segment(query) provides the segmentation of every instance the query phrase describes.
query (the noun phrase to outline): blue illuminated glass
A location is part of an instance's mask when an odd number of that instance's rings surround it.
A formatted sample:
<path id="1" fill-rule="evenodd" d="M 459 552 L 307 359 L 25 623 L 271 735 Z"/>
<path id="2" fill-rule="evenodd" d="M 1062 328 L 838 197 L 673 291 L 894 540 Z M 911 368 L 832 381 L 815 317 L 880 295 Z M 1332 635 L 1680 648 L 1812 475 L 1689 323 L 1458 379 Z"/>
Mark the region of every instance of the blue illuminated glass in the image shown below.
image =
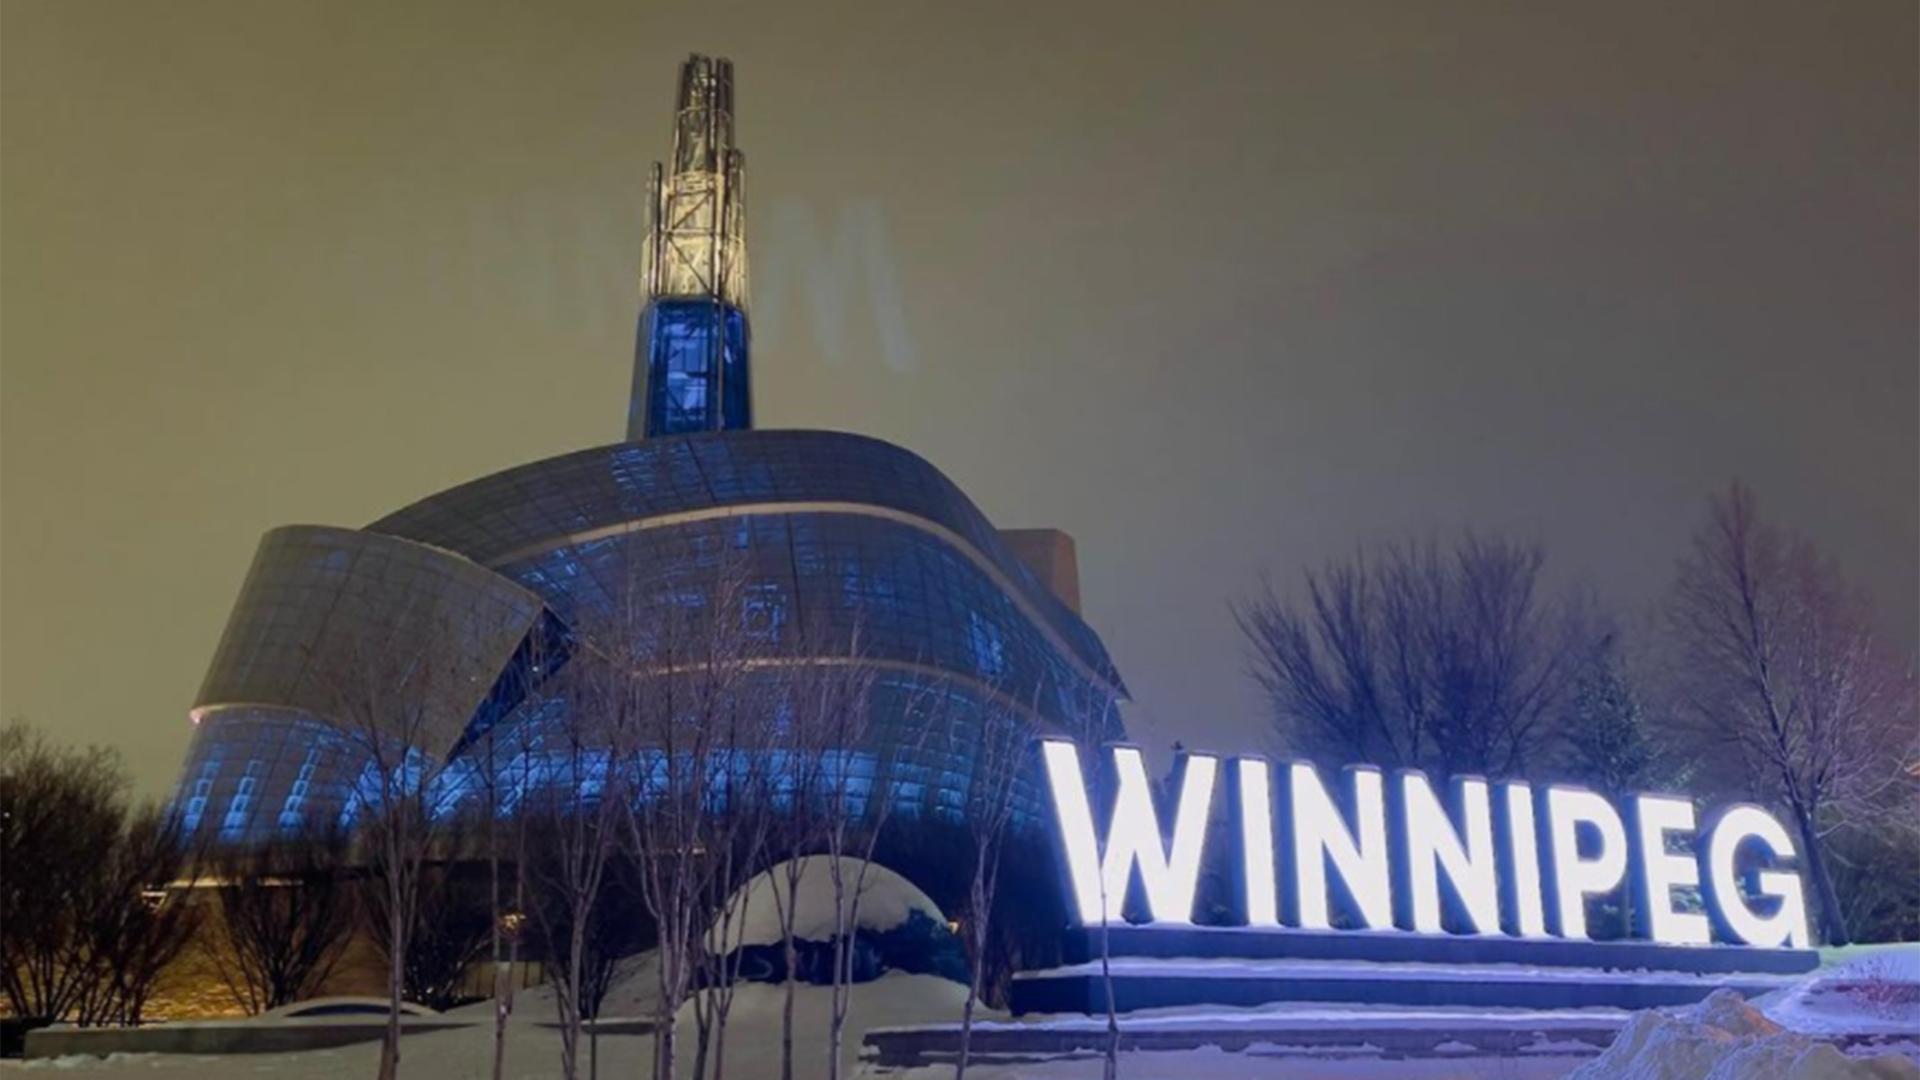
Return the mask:
<path id="1" fill-rule="evenodd" d="M 643 318 L 642 343 L 647 359 L 645 434 L 649 437 L 750 428 L 752 422 L 749 386 L 748 331 L 744 313 L 730 305 L 711 300 L 663 300 L 650 305 Z"/>

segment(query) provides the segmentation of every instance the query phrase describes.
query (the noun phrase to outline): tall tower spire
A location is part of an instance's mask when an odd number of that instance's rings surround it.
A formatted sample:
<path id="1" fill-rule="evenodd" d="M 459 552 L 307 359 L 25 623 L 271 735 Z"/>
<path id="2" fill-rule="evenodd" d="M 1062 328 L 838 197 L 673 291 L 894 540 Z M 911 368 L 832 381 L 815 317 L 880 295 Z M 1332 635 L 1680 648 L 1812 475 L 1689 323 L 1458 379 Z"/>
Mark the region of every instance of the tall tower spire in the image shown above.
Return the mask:
<path id="1" fill-rule="evenodd" d="M 730 60 L 694 54 L 681 66 L 671 162 L 653 164 L 649 187 L 649 226 L 642 255 L 643 308 L 639 324 L 627 439 L 751 427 L 744 199 L 744 156 L 734 147 L 733 70 Z"/>

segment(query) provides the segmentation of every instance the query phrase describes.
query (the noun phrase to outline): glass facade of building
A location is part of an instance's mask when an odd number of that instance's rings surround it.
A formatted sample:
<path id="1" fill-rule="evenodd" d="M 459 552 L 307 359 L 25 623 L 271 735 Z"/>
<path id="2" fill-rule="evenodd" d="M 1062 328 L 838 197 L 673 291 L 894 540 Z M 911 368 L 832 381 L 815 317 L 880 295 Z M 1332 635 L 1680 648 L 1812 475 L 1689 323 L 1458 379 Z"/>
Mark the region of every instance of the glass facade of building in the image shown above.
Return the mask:
<path id="1" fill-rule="evenodd" d="M 565 785 L 590 796 L 594 780 L 555 748 L 571 710 L 593 708 L 585 687 L 591 664 L 572 660 L 571 643 L 590 626 L 643 613 L 729 610 L 766 658 L 765 680 L 784 665 L 829 665 L 856 653 L 875 672 L 870 723 L 837 766 L 862 777 L 884 767 L 897 798 L 939 811 L 963 808 L 982 727 L 1028 716 L 1047 729 L 1121 735 L 1117 706 L 1126 691 L 1097 635 L 1014 556 L 972 502 L 926 461 L 890 443 L 844 433 L 743 430 L 617 443 L 522 466 L 436 494 L 359 530 L 292 528 L 267 534 L 194 709 L 199 728 L 175 799 L 195 827 L 248 841 L 324 821 L 350 821 L 365 799 L 366 753 L 355 750 L 357 700 L 336 687 L 366 688 L 375 673 L 401 680 L 426 669 L 444 673 L 409 697 L 433 712 L 431 751 L 456 787 L 492 775 L 505 810 L 531 786 Z M 361 663 L 370 642 L 382 658 Z"/>
<path id="2" fill-rule="evenodd" d="M 844 740 L 795 755 L 847 778 L 846 791 L 880 780 L 899 802 L 943 814 L 966 807 L 984 734 L 1015 724 L 1108 739 L 1122 734 L 1116 706 L 1126 691 L 1097 635 L 1014 552 L 966 496 L 922 458 L 876 439 L 826 432 L 752 430 L 743 154 L 734 146 L 732 63 L 695 54 L 680 68 L 672 158 L 652 170 L 628 441 L 533 463 L 449 489 L 357 530 L 292 527 L 265 536 L 193 709 L 197 729 L 174 801 L 190 825 L 230 841 L 259 841 L 284 830 L 352 823 L 368 804 L 417 772 L 438 807 L 487 791 L 506 810 L 538 788 L 587 799 L 602 787 L 611 754 L 581 754 L 581 738 L 611 711 L 596 689 L 638 676 L 650 697 L 671 700 L 689 676 L 666 642 L 676 630 L 724 627 L 750 656 L 726 691 L 782 720 L 797 685 L 827 684 L 836 670 L 866 673 L 862 722 Z"/>
<path id="3" fill-rule="evenodd" d="M 642 315 L 639 346 L 641 371 L 637 372 L 635 410 L 644 409 L 643 427 L 647 437 L 750 428 L 752 424 L 747 320 L 743 311 L 719 300 L 699 299 L 655 301 Z"/>
<path id="4" fill-rule="evenodd" d="M 174 805 L 193 829 L 213 831 L 223 840 L 250 840 L 281 830 L 335 824 L 364 801 L 370 740 L 396 719 L 411 725 L 409 742 L 443 755 L 495 698 L 494 688 L 545 609 L 539 596 L 446 551 L 367 531 L 295 525 L 270 531 L 263 539 L 192 710 L 196 729 Z"/>

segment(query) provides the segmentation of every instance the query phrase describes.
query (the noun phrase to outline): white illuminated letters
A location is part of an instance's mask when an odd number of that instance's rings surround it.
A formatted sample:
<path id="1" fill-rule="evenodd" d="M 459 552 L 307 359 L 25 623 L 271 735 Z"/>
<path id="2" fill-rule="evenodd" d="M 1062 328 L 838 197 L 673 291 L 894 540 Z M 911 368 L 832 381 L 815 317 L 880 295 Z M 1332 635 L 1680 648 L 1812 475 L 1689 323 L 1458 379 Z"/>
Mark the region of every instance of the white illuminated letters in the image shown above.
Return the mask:
<path id="1" fill-rule="evenodd" d="M 1773 859 L 1794 857 L 1795 849 L 1783 825 L 1757 806 L 1733 806 L 1722 812 L 1709 837 L 1707 860 L 1707 892 L 1718 917 L 1730 935 L 1747 944 L 1759 947 L 1809 947 L 1804 891 L 1798 875 L 1771 869 L 1756 874 L 1758 892 L 1778 903 L 1771 916 L 1754 911 L 1741 895 L 1737 859 L 1741 845 L 1753 840 L 1765 846 Z"/>
<path id="2" fill-rule="evenodd" d="M 1151 915 L 1156 922 L 1190 923 L 1216 769 L 1216 760 L 1206 755 L 1188 755 L 1169 851 L 1165 849 L 1141 753 L 1136 747 L 1111 747 L 1116 786 L 1113 811 L 1104 845 L 1095 836 L 1092 814 L 1074 744 L 1063 740 L 1047 740 L 1043 745 L 1043 757 L 1061 829 L 1069 877 L 1081 921 L 1092 926 L 1115 919 L 1124 904 L 1133 869 L 1137 865 Z"/>
<path id="3" fill-rule="evenodd" d="M 1083 782 L 1077 750 L 1073 743 L 1063 740 L 1046 740 L 1042 745 L 1042 755 L 1051 793 L 1074 904 L 1082 923 L 1105 923 L 1107 907 L 1102 887 L 1098 842 L 1095 835 L 1091 808 Z"/>
<path id="4" fill-rule="evenodd" d="M 1550 833 L 1549 844 L 1557 935 L 1564 938 L 1587 939 L 1585 905 L 1587 896 L 1608 893 L 1620 884 L 1627 868 L 1627 839 L 1621 817 L 1605 799 L 1594 792 L 1575 788 L 1551 787 L 1547 790 L 1547 813 Z M 1580 857 L 1579 828 L 1588 825 L 1599 837 L 1599 850 L 1591 859 Z"/>
<path id="5" fill-rule="evenodd" d="M 1484 779 L 1462 779 L 1454 785 L 1461 820 L 1455 825 L 1424 774 L 1412 771 L 1399 773 L 1401 821 L 1405 844 L 1407 897 L 1413 929 L 1425 933 L 1443 932 L 1439 875 L 1443 871 L 1461 899 L 1462 915 L 1478 934 L 1500 933 L 1499 887 L 1496 870 L 1489 791 Z"/>
<path id="6" fill-rule="evenodd" d="M 1641 794 L 1634 799 L 1636 886 L 1644 933 L 1654 941 L 1672 944 L 1702 945 L 1711 943 L 1711 929 L 1706 915 L 1675 910 L 1673 892 L 1676 886 L 1698 886 L 1700 882 L 1699 865 L 1692 856 L 1667 853 L 1666 837 L 1670 833 L 1691 833 L 1695 827 L 1694 807 L 1690 800 Z"/>
<path id="7" fill-rule="evenodd" d="M 1718 941 L 1770 948 L 1808 948 L 1807 908 L 1791 836 L 1776 818 L 1754 805 L 1727 808 L 1698 836 L 1694 803 L 1682 797 L 1634 795 L 1625 818 L 1605 797 L 1578 787 L 1551 786 L 1538 793 L 1525 782 L 1456 777 L 1445 798 L 1420 771 L 1402 771 L 1388 779 L 1370 765 L 1347 768 L 1341 790 L 1331 791 L 1313 764 L 1242 757 L 1231 762 L 1233 841 L 1205 850 L 1219 763 L 1212 755 L 1188 754 L 1178 778 L 1172 821 L 1164 829 L 1142 753 L 1130 746 L 1107 747 L 1098 800 L 1092 795 L 1074 742 L 1052 737 L 1041 742 L 1044 771 L 1052 796 L 1071 908 L 1083 926 L 1120 921 L 1135 888 L 1154 924 L 1191 925 L 1206 858 L 1236 862 L 1241 913 L 1249 928 L 1331 930 L 1335 897 L 1351 904 L 1352 925 L 1435 936 L 1449 932 L 1585 940 L 1587 901 L 1616 892 L 1631 878 L 1640 935 L 1666 946 L 1703 946 Z M 1681 899 L 1696 888 L 1705 895 L 1705 916 Z M 1102 836 L 1096 814 L 1108 815 Z"/>
<path id="8" fill-rule="evenodd" d="M 1511 931 L 1518 936 L 1535 938 L 1547 936 L 1545 921 L 1534 798 L 1530 785 L 1522 783 L 1502 784 L 1506 843 L 1505 852 L 1504 895 Z"/>
<path id="9" fill-rule="evenodd" d="M 1241 758 L 1236 763 L 1240 808 L 1243 872 L 1247 923 L 1252 926 L 1279 926 L 1275 869 L 1271 779 L 1268 762 L 1253 758 Z"/>
<path id="10" fill-rule="evenodd" d="M 1310 928 L 1329 929 L 1327 862 L 1331 862 L 1351 895 L 1362 921 L 1370 928 L 1385 929 L 1392 927 L 1392 903 L 1382 778 L 1377 769 L 1348 769 L 1356 814 L 1351 830 L 1311 764 L 1295 761 L 1289 765 L 1289 796 L 1292 830 L 1293 874 L 1299 926 Z"/>

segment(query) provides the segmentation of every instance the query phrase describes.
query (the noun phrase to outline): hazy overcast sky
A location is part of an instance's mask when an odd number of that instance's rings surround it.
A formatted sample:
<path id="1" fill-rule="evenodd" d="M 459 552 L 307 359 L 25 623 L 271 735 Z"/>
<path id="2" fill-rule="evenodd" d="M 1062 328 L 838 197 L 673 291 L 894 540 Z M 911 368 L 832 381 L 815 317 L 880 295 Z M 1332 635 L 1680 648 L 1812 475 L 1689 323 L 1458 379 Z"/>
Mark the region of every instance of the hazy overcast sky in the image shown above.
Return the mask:
<path id="1" fill-rule="evenodd" d="M 2 0 L 0 11 L 0 712 L 127 750 L 145 790 L 163 793 L 185 752 L 189 706 L 260 533 L 286 522 L 358 525 L 447 486 L 519 463 L 620 438 L 630 371 L 640 201 L 647 163 L 667 151 L 675 65 L 691 49 L 736 59 L 756 296 L 756 412 L 763 426 L 847 428 L 896 441 L 932 459 L 1003 526 L 1057 525 L 1078 538 L 1086 612 L 1133 686 L 1141 741 L 1253 750 L 1263 729 L 1227 604 L 1269 572 L 1282 582 L 1361 541 L 1471 526 L 1537 535 L 1557 572 L 1630 612 L 1658 595 L 1711 490 L 1744 476 L 1772 515 L 1810 532 L 1869 586 L 1909 647 L 1920 615 L 1920 376 L 1916 372 L 1916 6 L 1909 0 L 1682 3 L 790 3 L 757 4 Z"/>

